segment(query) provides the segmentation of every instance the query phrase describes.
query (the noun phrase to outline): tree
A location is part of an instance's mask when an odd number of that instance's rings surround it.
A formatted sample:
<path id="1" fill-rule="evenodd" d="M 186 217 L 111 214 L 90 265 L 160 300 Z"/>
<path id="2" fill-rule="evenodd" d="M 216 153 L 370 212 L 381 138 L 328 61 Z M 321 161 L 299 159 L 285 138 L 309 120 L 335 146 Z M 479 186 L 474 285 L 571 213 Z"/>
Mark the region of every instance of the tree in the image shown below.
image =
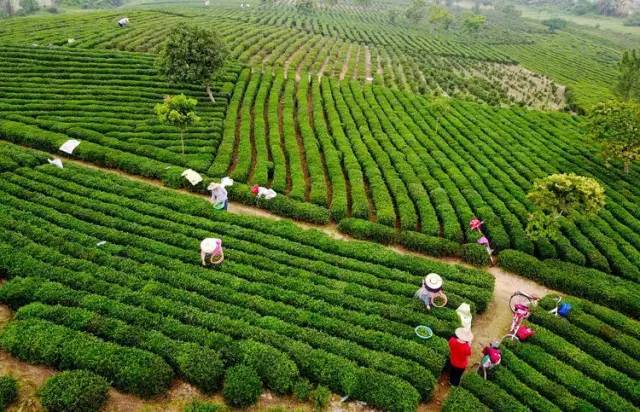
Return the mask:
<path id="1" fill-rule="evenodd" d="M 543 20 L 542 23 L 543 24 L 548 28 L 551 33 L 555 33 L 558 29 L 559 30 L 566 28 L 568 23 L 567 21 L 559 18 L 553 18 L 551 19 Z"/>
<path id="2" fill-rule="evenodd" d="M 214 77 L 224 64 L 229 53 L 224 43 L 216 33 L 210 30 L 195 26 L 180 24 L 170 31 L 168 38 L 161 49 L 157 61 L 158 70 L 172 82 L 199 83 L 204 85 L 211 101 L 215 102 L 210 86 Z"/>
<path id="3" fill-rule="evenodd" d="M 572 220 L 581 216 L 589 217 L 597 214 L 605 204 L 604 187 L 594 179 L 570 173 L 571 174 L 555 174 L 536 180 L 527 195 L 527 199 L 533 203 L 536 208 L 535 212 L 530 216 L 526 230 L 528 235 L 533 239 L 549 238 L 557 239 L 559 232 L 559 223 L 561 218 Z"/>
<path id="4" fill-rule="evenodd" d="M 486 21 L 486 17 L 484 15 L 476 14 L 470 14 L 464 18 L 463 25 L 464 30 L 468 32 L 477 32 L 484 25 Z"/>
<path id="5" fill-rule="evenodd" d="M 355 3 L 362 7 L 367 8 L 372 4 L 372 0 L 355 0 Z"/>
<path id="6" fill-rule="evenodd" d="M 390 9 L 388 12 L 388 19 L 390 24 L 396 24 L 399 16 L 399 13 L 397 9 Z"/>
<path id="7" fill-rule="evenodd" d="M 441 6 L 436 5 L 431 7 L 429 11 L 429 22 L 434 25 L 442 28 L 447 31 L 453 21 L 453 17 L 451 13 L 445 8 Z"/>
<path id="8" fill-rule="evenodd" d="M 297 0 L 296 3 L 296 8 L 299 12 L 307 14 L 312 12 L 314 10 L 315 6 L 314 0 Z"/>
<path id="9" fill-rule="evenodd" d="M 435 134 L 437 135 L 441 119 L 449 113 L 451 109 L 450 99 L 446 97 L 436 97 L 431 101 L 429 102 L 428 107 L 430 111 L 436 115 L 436 121 Z"/>
<path id="10" fill-rule="evenodd" d="M 180 134 L 182 146 L 182 155 L 185 151 L 184 146 L 184 131 L 190 126 L 198 123 L 200 119 L 196 114 L 194 110 L 197 104 L 197 99 L 189 98 L 183 94 L 173 96 L 166 96 L 162 104 L 158 104 L 153 108 L 160 123 L 175 126 L 180 130 Z"/>
<path id="11" fill-rule="evenodd" d="M 615 87 L 614 90 L 617 96 L 623 100 L 631 100 L 640 101 L 640 51 L 632 50 L 631 52 L 625 51 L 621 60 L 618 66 L 619 71 L 618 82 Z"/>
<path id="12" fill-rule="evenodd" d="M 27 14 L 33 13 L 39 10 L 40 8 L 39 4 L 38 4 L 37 0 L 20 0 L 19 4 L 22 9 L 22 13 Z"/>
<path id="13" fill-rule="evenodd" d="M 597 104 L 590 113 L 586 127 L 588 135 L 601 144 L 602 154 L 606 160 L 615 159 L 622 161 L 624 165 L 624 172 L 628 173 L 632 161 L 640 160 L 640 104 L 633 102 L 621 102 L 613 100 Z"/>
<path id="14" fill-rule="evenodd" d="M 427 10 L 426 8 L 426 4 L 425 0 L 413 0 L 410 7 L 405 11 L 405 16 L 411 23 L 416 24 L 425 18 Z"/>

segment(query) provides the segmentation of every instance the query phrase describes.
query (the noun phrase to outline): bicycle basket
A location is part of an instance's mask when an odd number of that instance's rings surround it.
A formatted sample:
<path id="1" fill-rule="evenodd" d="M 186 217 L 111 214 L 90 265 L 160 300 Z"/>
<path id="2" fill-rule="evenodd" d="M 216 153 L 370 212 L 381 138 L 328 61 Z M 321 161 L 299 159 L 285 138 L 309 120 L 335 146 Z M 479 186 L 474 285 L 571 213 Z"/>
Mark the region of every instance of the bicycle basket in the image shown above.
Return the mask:
<path id="1" fill-rule="evenodd" d="M 572 305 L 567 303 L 561 303 L 558 309 L 558 315 L 559 315 L 566 318 L 570 314 L 572 307 Z"/>
<path id="2" fill-rule="evenodd" d="M 423 325 L 420 325 L 415 328 L 415 331 L 416 335 L 422 339 L 429 339 L 433 336 L 433 332 L 431 328 L 427 326 Z"/>

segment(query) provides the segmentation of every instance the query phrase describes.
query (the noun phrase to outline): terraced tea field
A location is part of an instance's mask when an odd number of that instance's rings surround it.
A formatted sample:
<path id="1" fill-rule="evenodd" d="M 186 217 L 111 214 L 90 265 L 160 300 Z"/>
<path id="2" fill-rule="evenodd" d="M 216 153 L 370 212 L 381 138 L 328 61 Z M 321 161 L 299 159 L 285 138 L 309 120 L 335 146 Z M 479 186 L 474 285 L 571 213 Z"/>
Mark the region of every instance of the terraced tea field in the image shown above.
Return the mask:
<path id="1" fill-rule="evenodd" d="M 635 411 L 640 409 L 640 185 L 640 166 L 635 162 L 626 174 L 619 163 L 606 164 L 597 145 L 585 137 L 586 112 L 594 103 L 610 97 L 620 53 L 632 40 L 572 25 L 553 33 L 537 21 L 526 20 L 500 7 L 480 9 L 487 22 L 475 30 L 464 25 L 471 12 L 448 5 L 451 19 L 446 28 L 429 15 L 414 25 L 403 16 L 406 5 L 391 2 L 318 4 L 305 13 L 295 1 L 252 2 L 144 2 L 106 10 L 64 10 L 58 15 L 0 18 L 0 357 L 9 361 L 1 368 L 20 379 L 19 399 L 7 409 L 11 412 L 45 406 L 40 382 L 23 371 L 86 370 L 104 378 L 111 387 L 104 410 L 182 410 L 191 399 L 223 399 L 234 406 L 233 372 L 248 372 L 234 390 L 254 392 L 246 403 L 261 411 L 322 409 L 332 396 L 330 409 L 393 411 Z M 543 298 L 526 323 L 536 332 L 527 342 L 503 344 L 503 361 L 487 381 L 468 367 L 459 388 L 446 384 L 450 337 L 460 325 L 459 305 L 470 304 L 475 336 L 499 338 L 507 332 L 511 318 L 506 299 L 523 287 L 562 296 L 573 307 L 566 319 L 549 314 L 554 297 Z M 526 195 L 536 180 L 558 172 L 595 178 L 605 188 L 606 204 L 596 217 L 561 217 L 559 238 L 534 240 L 524 231 L 535 208 Z M 201 84 L 173 84 L 159 73 L 157 56 L 169 34 L 180 23 L 215 29 L 230 54 L 212 84 L 214 103 Z M 160 123 L 153 109 L 165 96 L 183 93 L 195 100 L 200 123 L 185 128 L 183 153 L 181 129 Z M 443 276 L 448 304 L 428 311 L 414 295 L 423 278 L 432 271 Z M 208 184 L 232 176 L 230 212 L 215 211 L 205 197 Z M 222 238 L 225 260 L 219 268 L 202 267 L 198 251 L 202 238 Z M 468 222 L 478 217 L 497 259 L 489 268 L 489 259 Z M 257 199 L 250 190 L 254 184 L 274 189 L 274 199 Z M 416 336 L 416 325 L 429 325 L 435 336 L 425 340 Z M 72 154 L 63 154 L 59 147 L 70 138 L 81 141 Z M 193 185 L 181 175 L 187 168 L 200 173 L 202 181 Z M 127 28 L 116 25 L 124 15 L 131 19 Z M 52 157 L 60 157 L 63 169 L 50 164 Z M 479 347 L 489 342 L 474 342 L 472 363 Z M 0 411 L 5 389 L 0 383 Z"/>
<path id="2" fill-rule="evenodd" d="M 415 407 L 420 399 L 428 399 L 446 359 L 446 338 L 451 334 L 458 317 L 452 309 L 427 314 L 416 309 L 421 305 L 412 296 L 422 272 L 437 271 L 445 276 L 452 306 L 468 300 L 482 311 L 490 298 L 493 281 L 488 274 L 420 259 L 404 257 L 375 246 L 334 241 L 317 232 L 301 232 L 293 225 L 212 212 L 206 201 L 68 164 L 63 171 L 52 166 L 4 169 L 2 183 L 2 255 L 13 257 L 2 262 L 3 273 L 11 280 L 0 289 L 0 299 L 21 312 L 2 338 L 3 345 L 20 358 L 64 368 L 85 368 L 111 374 L 80 354 L 68 358 L 62 345 L 45 358 L 33 340 L 27 353 L 21 350 L 34 335 L 51 343 L 68 336 L 89 341 L 86 332 L 120 346 L 136 348 L 133 353 L 155 359 L 153 364 L 140 366 L 171 371 L 163 375 L 148 369 L 145 376 L 155 376 L 149 381 L 107 374 L 121 390 L 146 395 L 164 392 L 172 375 L 180 375 L 197 386 L 202 382 L 192 381 L 181 356 L 212 356 L 235 340 L 251 339 L 277 349 L 294 362 L 302 376 L 385 409 L 396 410 L 395 401 L 402 398 L 406 408 Z M 201 237 L 222 237 L 228 262 L 218 271 L 202 268 L 196 254 Z M 439 336 L 425 346 L 413 333 L 415 322 L 430 324 Z M 61 356 L 67 357 L 69 364 L 54 361 Z M 109 325 L 131 333 L 116 333 Z M 370 386 L 371 379 L 381 382 L 380 386 Z M 11 163 L 10 157 L 3 155 L 3 163 Z M 91 341 L 99 353 L 101 344 Z"/>
<path id="3" fill-rule="evenodd" d="M 564 107 L 564 96 L 561 88 L 544 77 L 528 71 L 490 45 L 485 44 L 469 45 L 465 42 L 443 40 L 422 36 L 407 36 L 403 30 L 389 29 L 371 37 L 375 22 L 370 13 L 361 16 L 348 14 L 349 25 L 340 13 L 321 19 L 300 16 L 286 8 L 275 8 L 256 12 L 225 8 L 211 14 L 200 8 L 170 8 L 164 11 L 134 11 L 127 13 L 133 24 L 125 30 L 117 30 L 116 22 L 120 15 L 113 12 L 94 12 L 83 15 L 52 17 L 33 17 L 26 25 L 24 21 L 9 21 L 0 28 L 5 42 L 22 45 L 63 46 L 67 48 L 112 49 L 140 52 L 155 52 L 172 27 L 181 22 L 213 26 L 226 41 L 232 56 L 262 70 L 283 69 L 288 77 L 300 77 L 308 72 L 315 75 L 372 82 L 394 88 L 424 94 L 440 94 L 487 103 L 525 104 L 534 107 L 555 109 Z"/>
<path id="4" fill-rule="evenodd" d="M 553 411 L 582 410 L 587 411 L 636 411 L 640 402 L 639 371 L 638 356 L 640 324 L 635 320 L 603 307 L 584 301 L 570 299 L 575 309 L 569 320 L 557 318 L 540 309 L 534 313 L 533 324 L 537 334 L 525 345 L 512 345 L 503 351 L 504 368 L 498 369 L 492 382 L 488 383 L 476 374 L 468 374 L 444 406 L 443 411 L 472 410 Z M 547 302 L 547 309 L 553 306 L 550 297 Z"/>

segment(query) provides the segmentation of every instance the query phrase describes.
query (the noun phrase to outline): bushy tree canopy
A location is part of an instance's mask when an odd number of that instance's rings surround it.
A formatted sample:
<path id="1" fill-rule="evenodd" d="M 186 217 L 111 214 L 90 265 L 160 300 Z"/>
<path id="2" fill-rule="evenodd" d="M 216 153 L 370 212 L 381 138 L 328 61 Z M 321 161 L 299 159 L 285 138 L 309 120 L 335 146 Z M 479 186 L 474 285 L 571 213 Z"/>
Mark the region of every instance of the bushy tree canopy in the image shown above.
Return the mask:
<path id="1" fill-rule="evenodd" d="M 553 18 L 551 19 L 543 20 L 542 23 L 546 26 L 547 26 L 550 32 L 554 33 L 558 30 L 565 29 L 568 23 L 567 21 L 559 18 Z"/>
<path id="2" fill-rule="evenodd" d="M 429 10 L 429 22 L 432 24 L 445 30 L 447 30 L 453 22 L 453 17 L 450 11 L 444 7 L 438 5 L 434 5 Z"/>
<path id="3" fill-rule="evenodd" d="M 618 65 L 619 72 L 618 81 L 614 90 L 618 97 L 624 100 L 631 100 L 640 101 L 640 48 L 638 51 L 634 50 L 629 51 L 625 51 L 621 60 Z"/>
<path id="4" fill-rule="evenodd" d="M 484 15 L 476 14 L 470 14 L 464 18 L 463 23 L 463 27 L 465 31 L 472 32 L 476 32 L 484 25 L 486 21 L 486 17 Z"/>
<path id="5" fill-rule="evenodd" d="M 558 220 L 562 217 L 573 219 L 580 215 L 587 216 L 597 214 L 605 203 L 604 187 L 594 179 L 570 173 L 571 174 L 555 174 L 535 181 L 533 186 L 527 195 L 527 199 L 535 205 L 536 210 L 530 218 L 527 228 L 527 232 L 531 238 L 556 238 L 558 233 Z"/>
<path id="6" fill-rule="evenodd" d="M 411 23 L 416 24 L 425 18 L 427 13 L 426 4 L 425 0 L 413 0 L 410 7 L 405 11 L 405 16 Z"/>
<path id="7" fill-rule="evenodd" d="M 162 104 L 157 104 L 154 109 L 156 113 L 159 123 L 168 124 L 179 128 L 181 133 L 182 148 L 182 152 L 184 155 L 184 130 L 188 127 L 199 122 L 200 118 L 196 114 L 194 110 L 197 104 L 197 99 L 189 98 L 183 94 L 173 96 L 166 96 Z"/>
<path id="8" fill-rule="evenodd" d="M 199 83 L 205 86 L 211 100 L 215 101 L 211 92 L 210 87 L 213 78 L 225 63 L 228 53 L 226 46 L 217 34 L 211 30 L 185 24 L 180 24 L 169 33 L 168 38 L 161 49 L 158 57 L 157 64 L 159 71 L 163 74 L 172 82 Z"/>
<path id="9" fill-rule="evenodd" d="M 587 127 L 588 135 L 601 144 L 603 157 L 608 160 L 615 159 L 623 162 L 625 172 L 629 172 L 630 162 L 640 160 L 640 104 L 633 102 L 620 102 L 613 100 L 595 105 L 589 116 Z"/>

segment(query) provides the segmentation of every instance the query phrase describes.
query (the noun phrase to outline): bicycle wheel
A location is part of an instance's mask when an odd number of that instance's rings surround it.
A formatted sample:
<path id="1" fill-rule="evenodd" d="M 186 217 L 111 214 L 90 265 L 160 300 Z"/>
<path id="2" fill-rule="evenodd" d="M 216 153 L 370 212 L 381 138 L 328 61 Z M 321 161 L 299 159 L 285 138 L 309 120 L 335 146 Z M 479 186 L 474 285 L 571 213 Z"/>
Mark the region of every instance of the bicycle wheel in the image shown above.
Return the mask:
<path id="1" fill-rule="evenodd" d="M 509 334 L 502 337 L 501 342 L 505 340 L 513 342 L 520 342 L 519 338 L 514 334 Z"/>
<path id="2" fill-rule="evenodd" d="M 512 313 L 516 313 L 516 305 L 524 305 L 528 307 L 530 307 L 532 303 L 532 299 L 529 297 L 525 295 L 520 292 L 515 292 L 510 298 L 509 305 L 512 312 Z"/>

